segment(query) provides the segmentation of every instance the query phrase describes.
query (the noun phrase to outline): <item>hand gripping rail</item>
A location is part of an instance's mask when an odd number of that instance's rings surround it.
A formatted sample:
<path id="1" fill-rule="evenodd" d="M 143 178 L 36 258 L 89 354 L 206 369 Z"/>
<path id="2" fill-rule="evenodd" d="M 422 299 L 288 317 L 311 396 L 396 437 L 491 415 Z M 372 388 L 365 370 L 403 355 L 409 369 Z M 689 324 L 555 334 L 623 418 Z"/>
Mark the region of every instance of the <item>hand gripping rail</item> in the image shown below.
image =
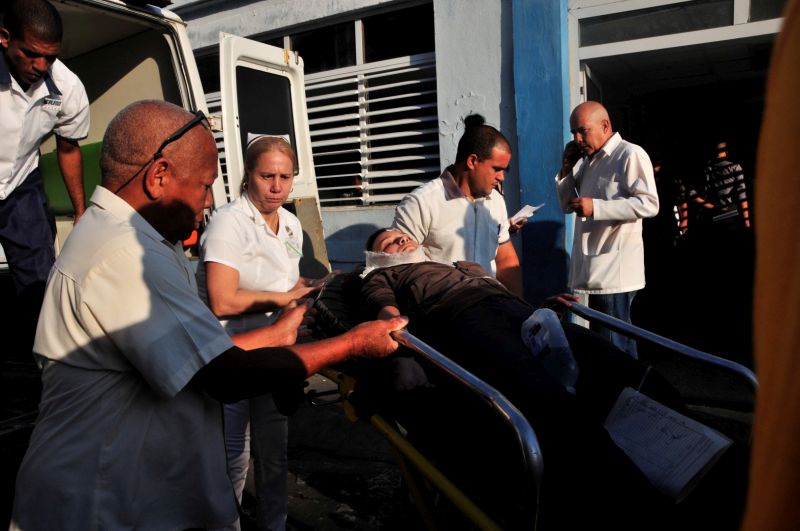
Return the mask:
<path id="1" fill-rule="evenodd" d="M 528 509 L 530 517 L 530 529 L 536 529 L 543 472 L 543 460 L 537 437 L 527 420 L 502 394 L 404 329 L 391 333 L 395 340 L 435 366 L 461 385 L 470 393 L 482 400 L 514 432 L 523 463 L 524 477 L 529 478 L 534 492 Z M 438 529 L 436 512 L 431 506 L 416 475 L 421 475 L 458 509 L 476 528 L 486 531 L 498 531 L 502 528 L 481 508 L 422 454 L 390 423 L 379 414 L 371 414 L 368 421 L 388 440 L 397 455 L 400 468 L 406 480 L 410 493 L 415 500 L 419 512 L 428 529 Z M 324 376 L 338 384 L 340 394 L 344 400 L 346 412 L 352 421 L 359 417 L 349 399 L 354 388 L 355 380 L 332 367 L 320 371 Z"/>
<path id="2" fill-rule="evenodd" d="M 741 364 L 700 351 L 633 325 L 578 303 L 571 302 L 569 303 L 561 303 L 564 308 L 585 319 L 599 323 L 611 330 L 632 338 L 646 341 L 678 353 L 684 356 L 721 369 L 736 376 L 750 385 L 754 394 L 758 388 L 757 378 L 751 370 Z"/>

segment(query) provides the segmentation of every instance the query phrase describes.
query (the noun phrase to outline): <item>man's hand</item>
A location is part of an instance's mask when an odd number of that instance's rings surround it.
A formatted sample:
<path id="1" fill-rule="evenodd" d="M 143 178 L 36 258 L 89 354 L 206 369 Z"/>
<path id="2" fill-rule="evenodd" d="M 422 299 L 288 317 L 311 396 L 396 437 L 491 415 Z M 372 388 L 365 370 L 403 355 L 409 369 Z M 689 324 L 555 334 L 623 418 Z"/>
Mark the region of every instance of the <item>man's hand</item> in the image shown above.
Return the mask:
<path id="1" fill-rule="evenodd" d="M 579 297 L 573 294 L 563 293 L 562 294 L 551 296 L 544 300 L 540 308 L 547 308 L 553 310 L 558 314 L 559 318 L 563 318 L 566 308 L 570 308 L 572 302 L 579 302 Z"/>
<path id="2" fill-rule="evenodd" d="M 528 218 L 523 217 L 515 222 L 509 219 L 509 232 L 511 235 L 515 234 L 520 231 L 527 221 Z"/>
<path id="3" fill-rule="evenodd" d="M 272 324 L 233 335 L 232 339 L 235 345 L 243 350 L 249 350 L 270 347 L 280 347 L 291 346 L 296 343 L 298 335 L 307 335 L 308 331 L 302 327 L 306 324 L 313 322 L 311 306 L 314 302 L 307 298 L 306 300 L 292 301 L 282 309 L 276 320 Z"/>
<path id="4" fill-rule="evenodd" d="M 586 197 L 577 197 L 570 200 L 569 205 L 569 209 L 574 212 L 580 217 L 591 217 L 593 213 L 593 202 L 592 198 Z"/>
<path id="5" fill-rule="evenodd" d="M 352 344 L 351 355 L 355 357 L 378 358 L 387 356 L 393 353 L 399 348 L 399 344 L 391 337 L 390 332 L 404 328 L 408 323 L 408 318 L 402 316 L 384 320 L 372 321 L 360 324 L 347 333 Z"/>
<path id="6" fill-rule="evenodd" d="M 384 306 L 378 313 L 377 318 L 382 320 L 386 320 L 401 316 L 400 310 L 395 306 Z"/>
<path id="7" fill-rule="evenodd" d="M 85 208 L 85 202 L 83 182 L 82 154 L 77 140 L 67 139 L 56 135 L 57 158 L 59 166 L 64 182 L 66 188 L 74 209 L 74 217 L 73 224 L 77 223 L 84 212 Z"/>
<path id="8" fill-rule="evenodd" d="M 583 155 L 581 149 L 575 141 L 569 141 L 566 145 L 562 155 L 562 167 L 559 174 L 560 179 L 564 177 L 571 172 L 574 166 Z"/>
<path id="9" fill-rule="evenodd" d="M 295 344 L 298 336 L 307 335 L 310 333 L 306 327 L 313 322 L 313 318 L 310 314 L 313 301 L 309 299 L 289 302 L 291 303 L 282 309 L 276 321 L 270 326 L 274 331 L 275 344 L 270 346 L 290 346 Z"/>

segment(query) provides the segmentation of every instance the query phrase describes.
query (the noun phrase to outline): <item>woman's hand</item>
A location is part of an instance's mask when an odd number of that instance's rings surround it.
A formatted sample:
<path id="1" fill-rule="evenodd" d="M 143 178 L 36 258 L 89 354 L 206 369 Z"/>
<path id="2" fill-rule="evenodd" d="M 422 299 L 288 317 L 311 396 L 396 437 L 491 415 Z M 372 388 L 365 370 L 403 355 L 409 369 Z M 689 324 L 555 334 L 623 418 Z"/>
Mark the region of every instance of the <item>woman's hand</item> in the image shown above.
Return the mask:
<path id="1" fill-rule="evenodd" d="M 336 270 L 321 278 L 313 279 L 302 277 L 299 278 L 295 286 L 287 294 L 292 300 L 307 297 L 323 289 L 326 283 L 340 272 Z"/>

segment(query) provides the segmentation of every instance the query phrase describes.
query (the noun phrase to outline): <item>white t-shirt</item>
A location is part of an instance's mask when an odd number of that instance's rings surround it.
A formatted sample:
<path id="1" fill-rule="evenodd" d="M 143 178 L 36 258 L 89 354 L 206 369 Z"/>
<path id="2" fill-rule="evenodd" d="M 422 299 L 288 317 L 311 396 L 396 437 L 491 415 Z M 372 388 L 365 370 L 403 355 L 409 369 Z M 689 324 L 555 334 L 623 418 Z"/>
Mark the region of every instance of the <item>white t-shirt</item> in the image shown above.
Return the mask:
<path id="1" fill-rule="evenodd" d="M 59 60 L 54 61 L 49 73 L 50 81 L 43 78 L 24 91 L 10 73 L 4 56 L 0 53 L 0 122 L 4 131 L 0 137 L 0 201 L 9 196 L 38 165 L 40 144 L 45 137 L 52 132 L 64 138 L 78 140 L 85 138 L 88 134 L 90 125 L 88 100 L 84 87 L 78 77 Z"/>
<path id="2" fill-rule="evenodd" d="M 235 497 L 227 472 L 219 401 L 186 385 L 203 366 L 234 345 L 217 320 L 197 296 L 194 277 L 180 245 L 171 245 L 126 202 L 100 186 L 91 197 L 92 205 L 72 232 L 50 274 L 33 349 L 44 374 L 39 417 L 19 473 L 11 529 L 143 529 L 162 530 L 227 526 L 237 517 Z"/>
<path id="3" fill-rule="evenodd" d="M 462 193 L 450 172 L 446 169 L 440 177 L 420 186 L 405 197 L 396 209 L 392 226 L 405 232 L 426 248 L 431 260 L 448 264 L 458 261 L 471 261 L 479 263 L 486 271 L 496 276 L 495 259 L 499 245 L 510 239 L 507 210 L 503 197 L 494 189 L 488 197 L 470 200 Z"/>
<path id="4" fill-rule="evenodd" d="M 216 262 L 236 269 L 239 273 L 239 288 L 250 291 L 288 292 L 299 281 L 299 261 L 302 256 L 303 234 L 299 219 L 282 207 L 278 209 L 279 221 L 278 234 L 274 234 L 245 193 L 235 200 L 217 209 L 212 217 L 201 239 L 201 259 L 197 274 L 197 281 L 201 298 L 207 301 L 205 262 Z M 222 322 L 225 329 L 232 335 L 271 324 L 270 312 L 254 312 L 234 317 Z"/>

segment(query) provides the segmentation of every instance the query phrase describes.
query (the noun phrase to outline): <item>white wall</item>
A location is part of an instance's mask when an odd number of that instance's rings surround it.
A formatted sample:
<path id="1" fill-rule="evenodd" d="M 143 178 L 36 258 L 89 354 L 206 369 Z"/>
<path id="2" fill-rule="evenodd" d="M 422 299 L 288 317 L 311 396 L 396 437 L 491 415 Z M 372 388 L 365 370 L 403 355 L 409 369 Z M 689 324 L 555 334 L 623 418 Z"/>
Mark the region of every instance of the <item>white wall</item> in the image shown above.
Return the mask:
<path id="1" fill-rule="evenodd" d="M 440 161 L 445 167 L 454 161 L 458 141 L 463 133 L 463 117 L 473 113 L 484 115 L 488 124 L 496 127 L 510 139 L 513 151 L 517 153 L 513 82 L 511 24 L 511 2 L 507 0 L 434 0 L 435 37 L 439 125 L 440 133 Z M 505 184 L 507 206 L 512 213 L 519 207 L 519 183 L 512 158 L 512 171 Z"/>
<path id="2" fill-rule="evenodd" d="M 463 116 L 478 112 L 508 137 L 516 154 L 517 150 L 513 81 L 511 0 L 433 0 L 434 13 L 441 165 L 446 166 L 453 162 L 458 140 L 463 132 Z M 253 36 L 301 25 L 306 29 L 311 22 L 327 25 L 339 18 L 354 18 L 373 9 L 418 2 L 405 0 L 271 0 L 267 1 L 177 0 L 170 7 L 188 23 L 187 31 L 194 49 L 201 49 L 216 44 L 220 30 L 242 36 Z M 375 227 L 385 226 L 391 219 L 391 207 L 356 209 L 323 209 L 323 222 L 332 261 L 346 261 L 351 253 L 358 261 L 362 257 L 360 245 L 364 237 Z M 505 188 L 506 202 L 511 214 L 519 208 L 519 178 L 514 169 L 507 177 Z M 408 31 L 409 38 L 414 38 L 413 31 Z"/>

